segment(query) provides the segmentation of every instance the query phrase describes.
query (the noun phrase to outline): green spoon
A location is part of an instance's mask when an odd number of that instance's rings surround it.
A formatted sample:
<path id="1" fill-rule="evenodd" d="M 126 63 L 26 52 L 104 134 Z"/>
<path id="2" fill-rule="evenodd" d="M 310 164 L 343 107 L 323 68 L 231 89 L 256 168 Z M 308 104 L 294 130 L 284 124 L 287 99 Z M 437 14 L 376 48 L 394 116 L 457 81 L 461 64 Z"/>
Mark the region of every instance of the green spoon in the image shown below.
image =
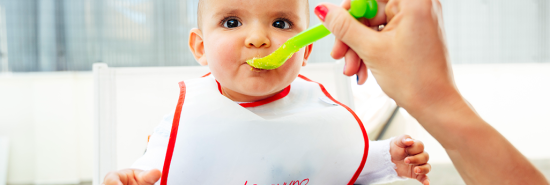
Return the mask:
<path id="1" fill-rule="evenodd" d="M 255 68 L 260 69 L 264 69 L 268 70 L 275 69 L 279 67 L 285 63 L 292 55 L 300 49 L 330 34 L 330 31 L 321 23 L 304 31 L 296 35 L 288 40 L 280 47 L 275 51 L 269 55 L 263 58 L 254 58 L 246 61 L 249 65 Z M 377 14 L 378 8 L 376 0 L 351 0 L 351 7 L 349 11 L 351 15 L 357 19 L 363 17 L 369 19 L 373 18 Z"/>

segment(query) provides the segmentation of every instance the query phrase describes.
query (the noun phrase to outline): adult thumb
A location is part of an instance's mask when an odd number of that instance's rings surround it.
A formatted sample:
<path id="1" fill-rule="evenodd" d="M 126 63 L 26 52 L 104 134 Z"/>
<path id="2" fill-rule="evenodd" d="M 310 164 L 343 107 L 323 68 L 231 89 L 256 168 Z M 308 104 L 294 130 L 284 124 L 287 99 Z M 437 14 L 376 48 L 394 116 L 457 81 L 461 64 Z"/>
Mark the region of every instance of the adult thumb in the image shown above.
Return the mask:
<path id="1" fill-rule="evenodd" d="M 369 39 L 375 38 L 374 35 L 378 33 L 364 25 L 353 17 L 348 11 L 341 7 L 332 4 L 326 3 L 322 3 L 315 8 L 315 12 L 319 18 L 323 21 L 326 28 L 339 40 L 340 40 L 356 51 L 363 50 L 365 46 Z"/>

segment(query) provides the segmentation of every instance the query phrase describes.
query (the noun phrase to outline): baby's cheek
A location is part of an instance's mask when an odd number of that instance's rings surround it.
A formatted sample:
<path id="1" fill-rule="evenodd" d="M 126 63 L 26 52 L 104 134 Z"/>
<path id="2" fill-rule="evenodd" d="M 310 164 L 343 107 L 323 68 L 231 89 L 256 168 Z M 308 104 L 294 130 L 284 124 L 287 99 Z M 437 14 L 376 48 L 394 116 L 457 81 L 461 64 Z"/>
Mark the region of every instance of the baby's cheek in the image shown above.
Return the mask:
<path id="1" fill-rule="evenodd" d="M 238 51 L 237 50 L 237 42 L 221 37 L 213 37 L 215 38 L 211 38 L 207 44 L 207 55 L 210 60 L 216 60 L 214 61 L 209 61 L 209 63 L 228 62 L 236 59 Z"/>
<path id="2" fill-rule="evenodd" d="M 223 57 L 230 57 L 232 58 L 236 56 L 237 51 L 236 47 L 237 48 L 236 44 L 231 42 L 218 42 L 217 45 L 216 52 Z"/>
<path id="3" fill-rule="evenodd" d="M 303 60 L 305 50 L 303 49 L 302 49 L 297 52 L 293 54 L 293 56 L 286 61 L 281 67 L 287 69 L 285 70 L 290 70 L 294 71 L 298 70 L 299 71 L 301 67 L 304 60 L 304 58 Z"/>

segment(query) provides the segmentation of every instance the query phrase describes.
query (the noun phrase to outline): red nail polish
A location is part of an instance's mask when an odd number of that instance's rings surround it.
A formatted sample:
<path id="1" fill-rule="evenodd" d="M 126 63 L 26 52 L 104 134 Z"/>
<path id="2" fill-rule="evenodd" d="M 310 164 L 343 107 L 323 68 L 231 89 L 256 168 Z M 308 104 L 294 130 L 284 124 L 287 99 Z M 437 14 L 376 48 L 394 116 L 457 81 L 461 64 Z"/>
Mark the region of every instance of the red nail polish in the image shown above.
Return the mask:
<path id="1" fill-rule="evenodd" d="M 328 8 L 324 5 L 318 5 L 317 7 L 316 5 L 314 12 L 318 17 L 322 21 L 324 22 L 326 15 L 328 12 Z"/>

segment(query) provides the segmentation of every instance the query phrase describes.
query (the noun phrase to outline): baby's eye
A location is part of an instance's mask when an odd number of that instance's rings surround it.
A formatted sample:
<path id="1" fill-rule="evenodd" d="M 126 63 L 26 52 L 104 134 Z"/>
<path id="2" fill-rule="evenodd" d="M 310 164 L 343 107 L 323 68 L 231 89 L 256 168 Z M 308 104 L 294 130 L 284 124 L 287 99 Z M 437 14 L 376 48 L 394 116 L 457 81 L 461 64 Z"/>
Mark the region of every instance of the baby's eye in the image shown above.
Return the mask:
<path id="1" fill-rule="evenodd" d="M 282 20 L 278 20 L 276 21 L 271 25 L 274 27 L 282 29 L 289 29 L 290 27 L 290 23 L 286 21 Z"/>
<path id="2" fill-rule="evenodd" d="M 233 28 L 238 27 L 242 25 L 242 23 L 236 19 L 230 19 L 226 20 L 223 24 L 224 27 L 229 28 Z"/>

